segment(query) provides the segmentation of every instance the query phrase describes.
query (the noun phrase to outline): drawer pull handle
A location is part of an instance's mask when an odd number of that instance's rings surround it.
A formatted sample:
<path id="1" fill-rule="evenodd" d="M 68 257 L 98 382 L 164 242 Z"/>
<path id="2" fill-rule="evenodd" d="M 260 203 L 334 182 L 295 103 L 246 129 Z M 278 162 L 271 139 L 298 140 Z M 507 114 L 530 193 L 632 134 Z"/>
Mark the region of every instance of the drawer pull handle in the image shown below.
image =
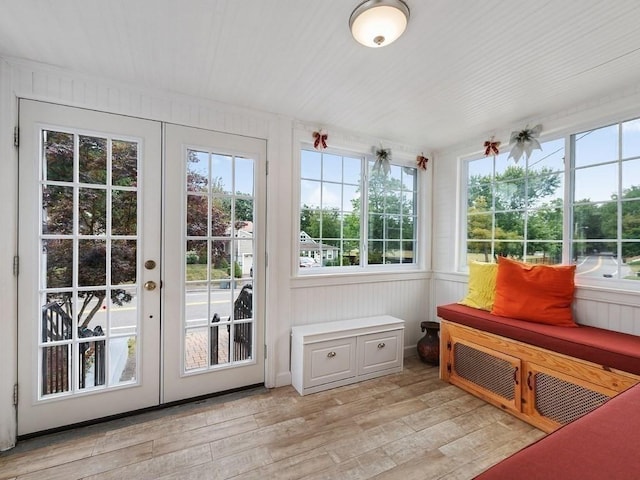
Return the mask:
<path id="1" fill-rule="evenodd" d="M 380 343 L 377 345 L 378 349 L 381 349 L 385 347 L 387 345 L 383 342 L 381 343 Z"/>
<path id="2" fill-rule="evenodd" d="M 328 358 L 332 358 L 336 356 L 336 352 L 332 351 L 327 354 L 327 355 Z"/>

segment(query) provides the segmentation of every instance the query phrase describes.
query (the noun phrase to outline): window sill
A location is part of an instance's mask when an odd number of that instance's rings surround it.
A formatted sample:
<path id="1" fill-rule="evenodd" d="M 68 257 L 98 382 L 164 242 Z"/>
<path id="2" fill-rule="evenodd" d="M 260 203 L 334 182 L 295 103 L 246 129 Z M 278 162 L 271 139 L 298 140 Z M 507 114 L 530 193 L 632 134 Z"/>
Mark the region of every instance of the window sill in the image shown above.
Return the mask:
<path id="1" fill-rule="evenodd" d="M 431 278 L 431 272 L 415 268 L 413 269 L 388 271 L 379 271 L 371 270 L 355 272 L 343 272 L 318 273 L 295 276 L 291 277 L 290 282 L 291 288 L 303 288 L 342 285 L 376 283 L 396 281 L 423 280 Z"/>

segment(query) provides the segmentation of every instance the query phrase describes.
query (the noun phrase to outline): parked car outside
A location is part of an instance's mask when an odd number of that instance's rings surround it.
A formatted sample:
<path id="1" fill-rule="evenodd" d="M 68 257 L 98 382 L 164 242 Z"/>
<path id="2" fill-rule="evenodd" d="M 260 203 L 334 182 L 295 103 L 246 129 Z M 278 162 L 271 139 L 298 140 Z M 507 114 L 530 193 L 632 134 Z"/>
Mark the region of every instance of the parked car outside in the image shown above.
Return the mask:
<path id="1" fill-rule="evenodd" d="M 302 255 L 299 259 L 299 264 L 300 268 L 304 268 L 319 267 L 320 265 L 314 258 L 303 256 Z"/>

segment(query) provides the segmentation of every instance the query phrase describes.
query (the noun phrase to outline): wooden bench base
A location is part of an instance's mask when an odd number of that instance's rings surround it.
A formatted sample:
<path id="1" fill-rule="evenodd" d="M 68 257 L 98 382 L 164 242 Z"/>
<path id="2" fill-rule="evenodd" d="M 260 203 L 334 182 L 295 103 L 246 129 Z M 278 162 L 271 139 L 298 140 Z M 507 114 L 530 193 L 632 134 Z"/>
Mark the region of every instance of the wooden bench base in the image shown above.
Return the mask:
<path id="1" fill-rule="evenodd" d="M 445 320 L 441 320 L 440 340 L 441 346 L 440 374 L 441 378 L 507 411 L 546 432 L 551 432 L 605 403 L 610 398 L 640 382 L 640 376 L 617 370 L 609 369 L 603 366 Z"/>

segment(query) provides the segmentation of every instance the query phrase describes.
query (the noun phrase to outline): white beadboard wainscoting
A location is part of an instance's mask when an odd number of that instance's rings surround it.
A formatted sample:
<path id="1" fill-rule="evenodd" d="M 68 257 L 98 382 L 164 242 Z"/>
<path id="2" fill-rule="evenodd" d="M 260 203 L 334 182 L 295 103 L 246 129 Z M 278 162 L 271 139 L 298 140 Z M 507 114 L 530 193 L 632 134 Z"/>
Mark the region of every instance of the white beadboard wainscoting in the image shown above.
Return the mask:
<path id="1" fill-rule="evenodd" d="M 574 303 L 574 313 L 577 323 L 636 335 L 640 335 L 640 296 L 635 292 L 611 291 L 577 286 Z M 436 319 L 436 306 L 459 301 L 466 295 L 468 275 L 464 274 L 435 273 L 433 277 L 433 308 L 432 315 Z"/>
<path id="2" fill-rule="evenodd" d="M 319 285 L 320 280 L 304 279 L 295 279 L 291 291 L 291 316 L 293 326 L 332 321 L 343 321 L 348 323 L 349 319 L 380 315 L 389 315 L 405 320 L 405 332 L 404 337 L 406 354 L 414 353 L 417 342 L 423 335 L 420 329 L 420 321 L 435 319 L 430 313 L 430 280 L 426 274 L 407 274 L 405 279 L 398 275 L 392 275 L 392 279 L 364 278 L 355 282 L 344 281 L 337 277 L 332 285 L 324 282 Z"/>

